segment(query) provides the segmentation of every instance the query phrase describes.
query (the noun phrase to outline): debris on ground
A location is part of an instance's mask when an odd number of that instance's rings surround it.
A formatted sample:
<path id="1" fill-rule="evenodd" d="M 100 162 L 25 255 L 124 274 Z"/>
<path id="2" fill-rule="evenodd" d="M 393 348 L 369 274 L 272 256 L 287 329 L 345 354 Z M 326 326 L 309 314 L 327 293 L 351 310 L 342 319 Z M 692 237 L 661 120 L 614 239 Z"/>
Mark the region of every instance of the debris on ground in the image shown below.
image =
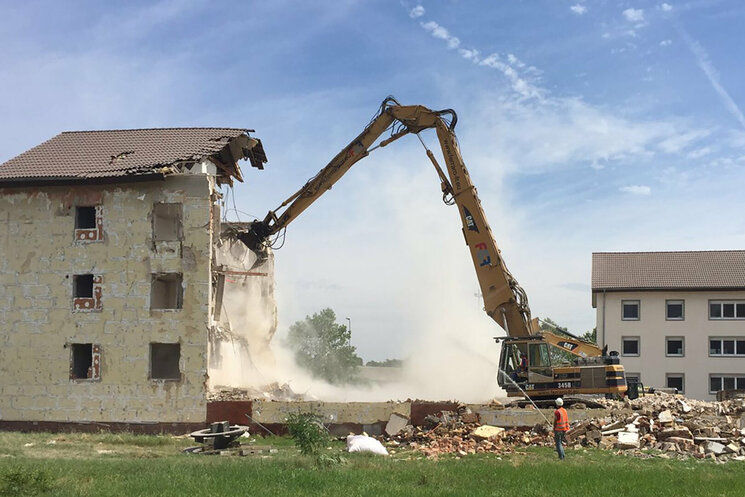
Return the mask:
<path id="1" fill-rule="evenodd" d="M 280 384 L 277 381 L 269 384 L 258 387 L 252 387 L 238 388 L 223 386 L 215 386 L 208 394 L 208 402 L 221 401 L 235 401 L 260 399 L 278 401 L 298 401 L 307 400 L 305 395 L 294 392 L 288 383 Z"/>
<path id="2" fill-rule="evenodd" d="M 745 460 L 745 399 L 735 399 L 718 402 L 697 401 L 673 394 L 657 393 L 632 400 L 621 401 L 602 399 L 598 400 L 611 414 L 601 418 L 591 418 L 571 423 L 571 428 L 566 437 L 567 445 L 574 448 L 593 447 L 640 457 L 686 458 L 709 459 L 720 462 Z M 506 429 L 479 423 L 478 416 L 465 405 L 461 405 L 454 411 L 445 411 L 425 417 L 425 426 L 415 427 L 408 425 L 388 437 L 388 447 L 410 448 L 421 452 L 430 458 L 445 454 L 455 454 L 459 457 L 479 453 L 507 454 L 524 447 L 554 445 L 552 428 L 546 424 L 539 424 L 530 429 Z"/>

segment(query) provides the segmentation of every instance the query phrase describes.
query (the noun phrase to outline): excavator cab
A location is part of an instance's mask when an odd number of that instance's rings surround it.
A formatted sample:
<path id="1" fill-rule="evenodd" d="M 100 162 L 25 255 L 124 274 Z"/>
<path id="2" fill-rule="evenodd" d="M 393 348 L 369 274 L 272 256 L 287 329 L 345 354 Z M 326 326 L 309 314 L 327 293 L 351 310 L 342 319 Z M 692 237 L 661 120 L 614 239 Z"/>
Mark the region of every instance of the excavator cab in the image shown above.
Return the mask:
<path id="1" fill-rule="evenodd" d="M 502 337 L 495 339 L 502 342 L 498 379 L 498 383 L 510 397 L 527 395 L 533 399 L 548 399 L 566 395 L 587 394 L 596 394 L 621 395 L 627 390 L 623 367 L 619 365 L 617 357 L 607 356 L 586 358 L 577 358 L 571 365 L 559 360 L 562 347 L 557 347 L 540 335 L 519 337 Z"/>

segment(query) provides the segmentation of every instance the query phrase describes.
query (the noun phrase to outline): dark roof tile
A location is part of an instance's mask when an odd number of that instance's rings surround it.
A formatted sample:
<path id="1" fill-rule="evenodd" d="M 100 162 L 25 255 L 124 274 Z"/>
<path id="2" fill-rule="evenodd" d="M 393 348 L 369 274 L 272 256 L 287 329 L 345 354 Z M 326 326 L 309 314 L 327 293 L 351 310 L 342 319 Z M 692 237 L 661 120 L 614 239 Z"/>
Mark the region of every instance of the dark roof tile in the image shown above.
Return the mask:
<path id="1" fill-rule="evenodd" d="M 159 128 L 153 129 L 111 130 L 62 132 L 56 136 L 0 165 L 0 182 L 31 180 L 86 179 L 158 173 L 161 168 L 175 163 L 194 161 L 209 157 L 224 163 L 228 168 L 229 174 L 241 179 L 240 170 L 233 167 L 236 161 L 244 158 L 249 159 L 254 167 L 262 168 L 267 159 L 260 141 L 252 149 L 248 147 L 248 135 L 246 130 L 233 128 Z"/>

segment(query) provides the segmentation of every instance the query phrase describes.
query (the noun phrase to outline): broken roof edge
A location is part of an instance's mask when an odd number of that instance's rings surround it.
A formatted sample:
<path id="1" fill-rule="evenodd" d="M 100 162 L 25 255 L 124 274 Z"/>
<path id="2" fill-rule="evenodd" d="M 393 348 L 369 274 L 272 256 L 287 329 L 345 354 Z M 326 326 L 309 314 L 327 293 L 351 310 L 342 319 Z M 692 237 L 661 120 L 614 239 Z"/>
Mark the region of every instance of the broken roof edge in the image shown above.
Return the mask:
<path id="1" fill-rule="evenodd" d="M 261 140 L 250 135 L 253 130 L 244 128 L 146 128 L 122 130 L 64 131 L 0 165 L 0 185 L 18 186 L 68 183 L 115 183 L 141 176 L 149 178 L 182 173 L 181 165 L 209 160 L 216 166 L 218 181 L 232 184 L 233 177 L 243 183 L 243 176 L 238 162 L 245 159 L 258 169 L 263 169 L 267 159 Z M 116 156 L 111 149 L 113 142 L 125 150 Z"/>

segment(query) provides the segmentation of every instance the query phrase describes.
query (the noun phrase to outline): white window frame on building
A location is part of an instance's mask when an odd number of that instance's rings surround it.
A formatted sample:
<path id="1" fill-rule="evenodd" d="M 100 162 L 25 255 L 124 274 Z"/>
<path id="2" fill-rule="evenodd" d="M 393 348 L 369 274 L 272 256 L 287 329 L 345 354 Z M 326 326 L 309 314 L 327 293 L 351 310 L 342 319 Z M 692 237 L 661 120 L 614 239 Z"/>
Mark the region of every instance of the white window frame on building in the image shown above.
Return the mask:
<path id="1" fill-rule="evenodd" d="M 640 340 L 640 336 L 621 336 L 621 355 L 628 357 L 639 357 L 641 354 Z M 625 341 L 635 341 L 637 345 L 637 353 L 633 354 L 634 353 L 625 353 Z"/>
<path id="2" fill-rule="evenodd" d="M 719 391 L 723 390 L 740 389 L 745 389 L 745 374 L 721 374 L 713 373 L 709 375 L 709 394 L 715 394 Z M 720 388 L 717 390 L 711 390 L 712 382 L 715 378 L 718 379 Z M 727 388 L 726 384 L 728 379 L 732 380 L 731 388 Z"/>
<path id="3" fill-rule="evenodd" d="M 640 300 L 621 300 L 621 319 L 625 321 L 636 321 L 640 320 Z M 636 306 L 636 317 L 626 317 L 626 307 L 629 306 L 630 307 L 634 305 Z"/>
<path id="4" fill-rule="evenodd" d="M 677 392 L 681 394 L 685 393 L 685 373 L 666 373 L 665 378 L 665 386 L 668 388 L 678 388 L 676 387 L 671 387 L 669 380 L 673 378 L 680 378 L 681 388 Z"/>
<path id="5" fill-rule="evenodd" d="M 708 311 L 709 320 L 745 320 L 745 300 L 709 300 Z"/>
<path id="6" fill-rule="evenodd" d="M 685 337 L 681 336 L 665 336 L 665 357 L 685 357 Z M 669 349 L 669 341 L 681 341 L 680 353 L 671 353 Z"/>
<path id="7" fill-rule="evenodd" d="M 665 310 L 665 319 L 672 321 L 685 321 L 685 301 L 680 299 L 671 299 L 666 301 Z M 671 317 L 670 312 L 671 306 L 676 306 L 680 304 L 680 316 Z"/>
<path id="8" fill-rule="evenodd" d="M 713 336 L 708 338 L 709 346 L 709 357 L 745 357 L 745 336 L 737 337 L 721 337 Z M 718 341 L 719 343 L 719 352 L 713 352 L 712 343 Z M 732 342 L 731 348 L 728 347 L 728 342 Z M 731 350 L 731 352 L 726 352 L 726 350 Z"/>

